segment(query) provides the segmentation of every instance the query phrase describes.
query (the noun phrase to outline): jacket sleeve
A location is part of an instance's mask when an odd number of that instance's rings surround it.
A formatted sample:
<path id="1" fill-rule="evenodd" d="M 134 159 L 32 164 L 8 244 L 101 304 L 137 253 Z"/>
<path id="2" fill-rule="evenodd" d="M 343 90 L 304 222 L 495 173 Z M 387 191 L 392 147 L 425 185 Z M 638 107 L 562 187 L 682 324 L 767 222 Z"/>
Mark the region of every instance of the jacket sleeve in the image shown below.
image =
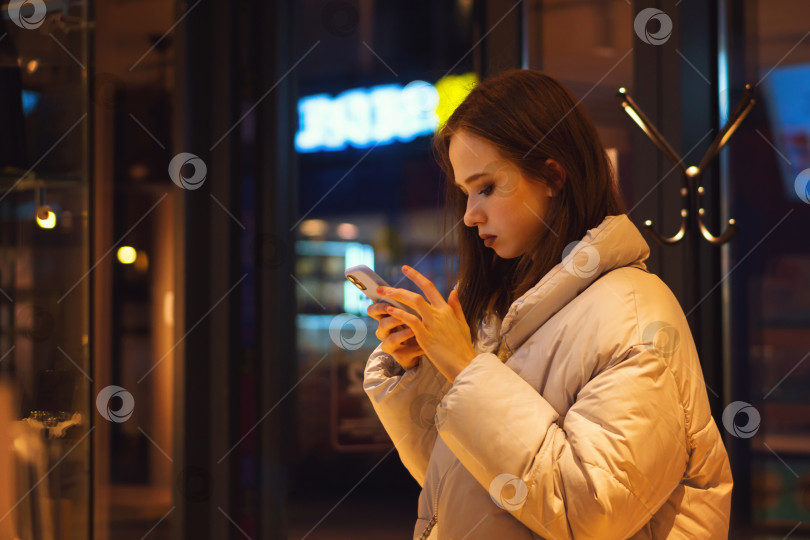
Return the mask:
<path id="1" fill-rule="evenodd" d="M 439 405 L 436 420 L 440 436 L 480 484 L 489 491 L 495 502 L 536 533 L 546 538 L 581 538 L 620 539 L 629 537 L 647 523 L 682 479 L 688 458 L 685 418 L 674 377 L 663 359 L 641 346 L 629 350 L 620 361 L 606 368 L 583 386 L 564 418 L 560 416 L 534 388 L 492 354 L 480 354 L 459 375 Z"/>
<path id="2" fill-rule="evenodd" d="M 423 486 L 429 460 L 437 435 L 437 431 L 434 421 L 437 406 L 452 384 L 440 373 L 426 357 L 422 356 L 417 366 L 405 371 L 391 356 L 380 349 L 381 344 L 370 356 L 364 372 L 364 390 L 370 399 L 375 411 L 395 445 L 404 465 L 419 484 Z"/>

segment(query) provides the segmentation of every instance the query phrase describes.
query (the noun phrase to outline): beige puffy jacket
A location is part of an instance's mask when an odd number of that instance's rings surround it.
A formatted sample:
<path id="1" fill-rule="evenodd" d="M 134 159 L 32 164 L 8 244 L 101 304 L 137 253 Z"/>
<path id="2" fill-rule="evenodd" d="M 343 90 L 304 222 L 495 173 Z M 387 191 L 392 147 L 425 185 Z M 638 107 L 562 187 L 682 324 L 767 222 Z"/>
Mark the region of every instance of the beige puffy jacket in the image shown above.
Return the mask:
<path id="1" fill-rule="evenodd" d="M 570 255 L 512 304 L 503 321 L 487 320 L 475 348 L 478 354 L 451 385 L 424 356 L 416 367 L 406 371 L 379 348 L 368 358 L 363 386 L 406 467 L 422 487 L 414 538 L 519 540 L 524 539 L 727 538 L 732 482 L 726 451 L 712 416 L 694 343 L 681 307 L 669 288 L 644 266 L 650 249 L 627 215 L 610 216 L 585 236 Z"/>

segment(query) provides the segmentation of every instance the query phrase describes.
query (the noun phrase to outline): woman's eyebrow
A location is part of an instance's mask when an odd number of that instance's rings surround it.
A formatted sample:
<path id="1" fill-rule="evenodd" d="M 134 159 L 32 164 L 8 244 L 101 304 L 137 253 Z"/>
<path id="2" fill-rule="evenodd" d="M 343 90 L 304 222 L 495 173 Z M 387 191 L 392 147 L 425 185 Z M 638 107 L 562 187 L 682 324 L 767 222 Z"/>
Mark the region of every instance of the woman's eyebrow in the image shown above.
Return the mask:
<path id="1" fill-rule="evenodd" d="M 482 176 L 486 176 L 490 173 L 484 172 L 480 172 L 469 176 L 465 182 L 464 180 L 464 184 L 468 184 Z M 457 182 L 455 182 L 456 185 L 461 185 Z"/>

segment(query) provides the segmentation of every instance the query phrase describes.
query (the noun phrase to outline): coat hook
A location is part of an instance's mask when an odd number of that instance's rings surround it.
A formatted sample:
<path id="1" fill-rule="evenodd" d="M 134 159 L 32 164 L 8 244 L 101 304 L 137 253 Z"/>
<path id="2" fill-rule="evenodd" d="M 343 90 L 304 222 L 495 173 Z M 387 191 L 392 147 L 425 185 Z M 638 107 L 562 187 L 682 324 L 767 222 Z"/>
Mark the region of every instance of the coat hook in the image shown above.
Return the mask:
<path id="1" fill-rule="evenodd" d="M 681 225 L 676 234 L 670 237 L 665 237 L 653 229 L 653 222 L 649 219 L 644 222 L 645 228 L 655 241 L 661 245 L 675 245 L 685 237 L 691 215 L 705 240 L 714 245 L 726 244 L 739 229 L 734 219 L 730 219 L 726 230 L 718 236 L 713 235 L 704 224 L 705 209 L 701 205 L 701 199 L 705 190 L 700 184 L 703 173 L 710 162 L 717 155 L 750 112 L 756 102 L 753 97 L 753 86 L 746 84 L 741 98 L 725 125 L 715 138 L 698 166 L 684 167 L 683 158 L 679 158 L 673 148 L 659 131 L 655 127 L 623 87 L 618 90 L 617 96 L 622 107 L 658 148 L 681 170 L 684 186 L 680 189 L 683 201 L 681 213 Z"/>

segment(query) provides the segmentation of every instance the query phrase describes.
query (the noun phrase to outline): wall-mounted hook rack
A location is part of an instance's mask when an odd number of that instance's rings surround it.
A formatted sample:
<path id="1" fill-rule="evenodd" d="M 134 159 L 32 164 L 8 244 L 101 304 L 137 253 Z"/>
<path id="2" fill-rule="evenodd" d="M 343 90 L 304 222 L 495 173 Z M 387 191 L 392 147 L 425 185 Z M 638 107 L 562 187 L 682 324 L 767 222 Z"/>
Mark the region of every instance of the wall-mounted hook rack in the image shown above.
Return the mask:
<path id="1" fill-rule="evenodd" d="M 734 133 L 756 103 L 753 97 L 753 87 L 747 84 L 740 100 L 725 125 L 715 138 L 698 166 L 686 167 L 673 148 L 647 117 L 623 87 L 619 89 L 617 96 L 624 110 L 674 165 L 681 170 L 684 185 L 680 191 L 683 201 L 681 213 L 681 226 L 674 236 L 667 237 L 662 235 L 653 228 L 652 220 L 645 220 L 646 229 L 656 242 L 663 246 L 676 244 L 684 238 L 689 228 L 689 221 L 694 220 L 702 236 L 713 245 L 724 245 L 738 230 L 737 222 L 730 218 L 727 229 L 718 236 L 713 235 L 706 226 L 704 222 L 705 209 L 701 206 L 701 199 L 705 190 L 700 184 L 702 176 L 708 165 L 716 156 Z"/>

